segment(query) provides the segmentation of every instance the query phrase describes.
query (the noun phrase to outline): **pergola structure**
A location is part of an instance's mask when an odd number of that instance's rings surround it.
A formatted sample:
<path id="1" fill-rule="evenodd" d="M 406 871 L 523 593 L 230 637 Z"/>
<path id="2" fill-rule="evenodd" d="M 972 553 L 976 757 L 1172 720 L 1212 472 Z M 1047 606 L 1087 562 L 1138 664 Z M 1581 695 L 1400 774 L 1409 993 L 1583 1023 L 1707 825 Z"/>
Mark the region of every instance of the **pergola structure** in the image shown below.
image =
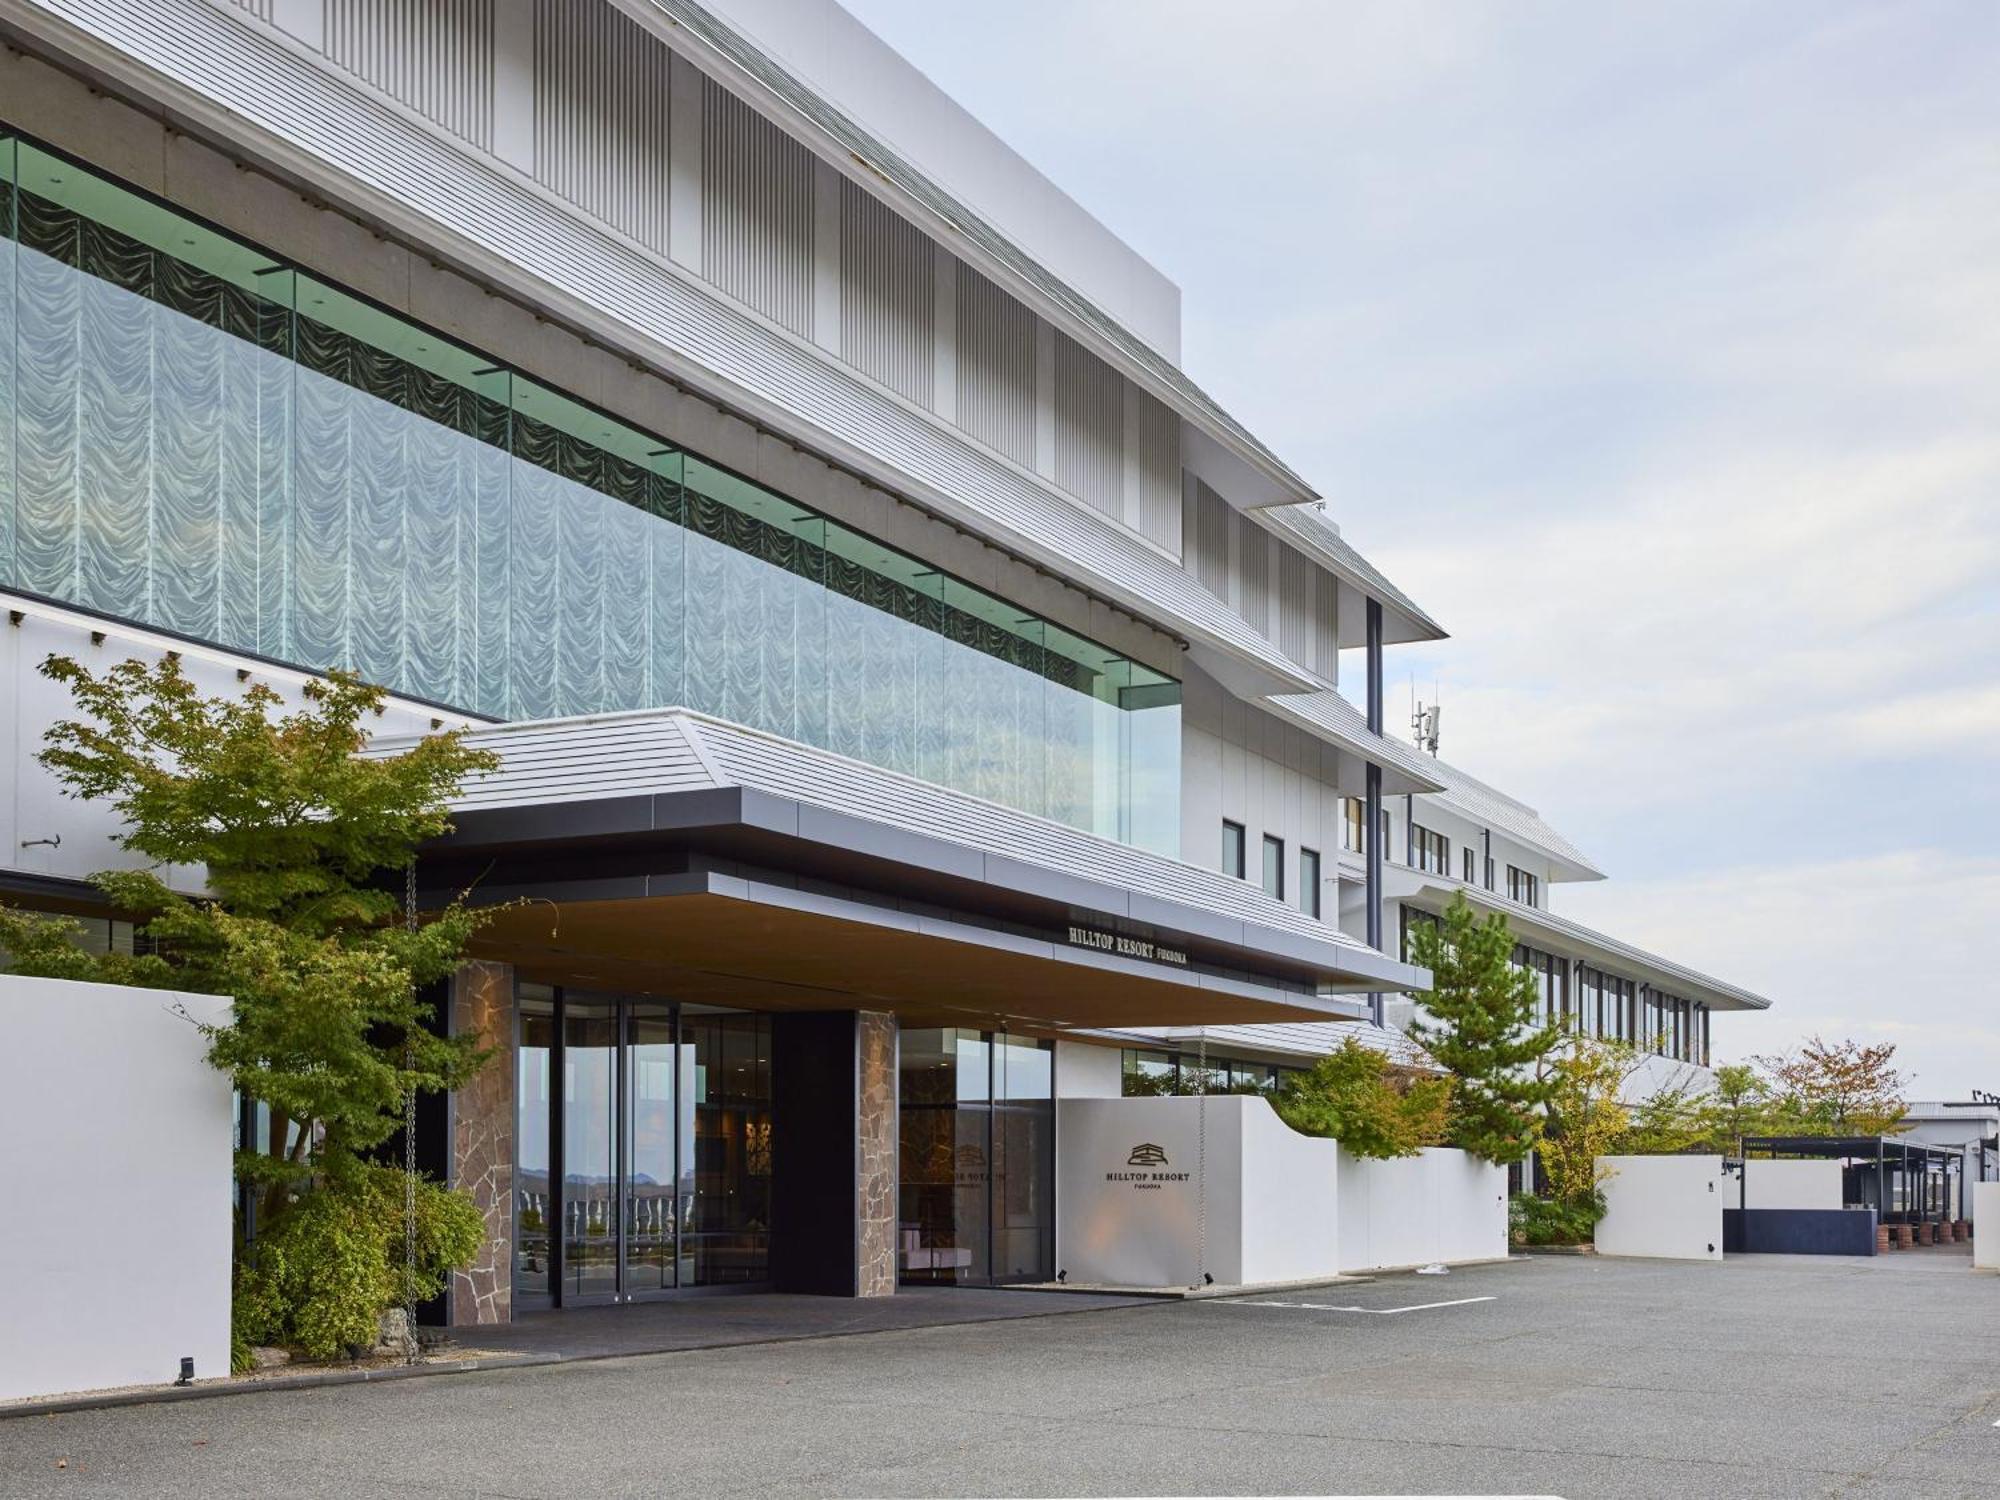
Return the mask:
<path id="1" fill-rule="evenodd" d="M 1752 1157 L 1833 1160 L 1844 1163 L 1844 1197 L 1849 1203 L 1862 1202 L 1877 1209 L 1877 1223 L 1935 1223 L 1965 1217 L 1964 1154 L 1958 1149 L 1877 1136 L 1770 1136 L 1743 1138 L 1742 1149 L 1746 1165 Z"/>

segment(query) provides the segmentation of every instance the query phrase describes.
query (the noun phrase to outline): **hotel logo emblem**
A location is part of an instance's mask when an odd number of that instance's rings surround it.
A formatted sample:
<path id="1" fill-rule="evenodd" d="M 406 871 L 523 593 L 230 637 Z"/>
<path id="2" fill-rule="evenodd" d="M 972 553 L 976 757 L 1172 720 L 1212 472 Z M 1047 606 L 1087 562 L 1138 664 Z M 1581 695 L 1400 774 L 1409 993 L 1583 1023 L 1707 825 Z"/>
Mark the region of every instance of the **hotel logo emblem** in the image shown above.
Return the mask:
<path id="1" fill-rule="evenodd" d="M 1127 1166 L 1159 1167 L 1168 1165 L 1168 1158 L 1162 1147 L 1152 1143 L 1141 1143 L 1132 1148 L 1127 1160 Z"/>

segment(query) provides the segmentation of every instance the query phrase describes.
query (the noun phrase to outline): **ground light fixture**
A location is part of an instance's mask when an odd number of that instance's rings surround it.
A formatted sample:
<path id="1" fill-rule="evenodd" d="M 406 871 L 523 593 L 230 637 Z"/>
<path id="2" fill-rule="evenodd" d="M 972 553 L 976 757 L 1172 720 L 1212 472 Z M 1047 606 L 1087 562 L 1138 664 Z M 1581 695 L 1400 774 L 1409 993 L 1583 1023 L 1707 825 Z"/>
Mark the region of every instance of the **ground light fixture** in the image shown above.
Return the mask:
<path id="1" fill-rule="evenodd" d="M 179 1361 L 179 1374 L 174 1384 L 180 1387 L 190 1386 L 194 1379 L 195 1366 L 193 1358 L 188 1356 L 182 1356 Z"/>

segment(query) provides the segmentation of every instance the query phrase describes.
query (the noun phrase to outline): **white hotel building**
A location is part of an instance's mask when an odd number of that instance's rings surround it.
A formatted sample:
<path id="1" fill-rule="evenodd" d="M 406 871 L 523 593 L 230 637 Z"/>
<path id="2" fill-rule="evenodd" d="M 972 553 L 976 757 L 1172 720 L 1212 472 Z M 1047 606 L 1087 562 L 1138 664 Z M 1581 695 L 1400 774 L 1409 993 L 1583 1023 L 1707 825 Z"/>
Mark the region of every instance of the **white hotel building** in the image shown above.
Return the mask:
<path id="1" fill-rule="evenodd" d="M 1443 631 L 1346 541 L 1311 487 L 1181 370 L 1179 289 L 829 0 L 0 0 L 0 866 L 0 895 L 88 918 L 104 943 L 134 940 L 84 878 L 113 859 L 106 810 L 65 800 L 32 757 L 67 700 L 35 671 L 55 651 L 98 665 L 173 651 L 214 692 L 350 667 L 394 693 L 385 738 L 469 723 L 505 764 L 464 796 L 456 830 L 418 861 L 425 904 L 480 875 L 487 895 L 539 898 L 495 923 L 439 1005 L 440 1024 L 484 1034 L 503 1059 L 422 1123 L 424 1161 L 480 1202 L 490 1243 L 441 1311 L 455 1322 L 740 1285 L 880 1296 L 904 1279 L 1007 1283 L 1053 1274 L 1056 1096 L 1116 1093 L 1203 1035 L 1212 1063 L 1267 1079 L 1426 980 L 1402 960 L 1402 925 L 1462 891 L 1509 916 L 1559 1011 L 1613 1036 L 1667 1030 L 1689 1062 L 1706 1059 L 1712 1015 L 1764 1001 L 1554 915 L 1548 893 L 1599 873 L 1531 811 L 1382 732 L 1385 653 Z"/>

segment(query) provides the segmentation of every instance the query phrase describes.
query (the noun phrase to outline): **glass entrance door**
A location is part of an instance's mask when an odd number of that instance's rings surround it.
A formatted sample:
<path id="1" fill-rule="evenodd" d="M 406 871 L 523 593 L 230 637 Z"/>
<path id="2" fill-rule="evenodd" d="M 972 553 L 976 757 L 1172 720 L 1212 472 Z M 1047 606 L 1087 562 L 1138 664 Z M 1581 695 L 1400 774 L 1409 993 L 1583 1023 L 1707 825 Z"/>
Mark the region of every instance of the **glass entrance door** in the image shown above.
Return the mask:
<path id="1" fill-rule="evenodd" d="M 567 1304 L 613 1301 L 620 1295 L 619 1249 L 624 1221 L 619 1121 L 620 1026 L 622 1006 L 616 1001 L 582 1001 L 565 997 L 560 1009 L 563 1050 L 562 1103 L 562 1300 Z"/>
<path id="2" fill-rule="evenodd" d="M 518 998 L 515 1249 L 514 1289 L 521 1306 L 558 1306 L 633 1301 L 701 1285 L 764 1280 L 768 1259 L 770 1108 L 768 1020 L 759 1015 L 523 984 Z"/>

